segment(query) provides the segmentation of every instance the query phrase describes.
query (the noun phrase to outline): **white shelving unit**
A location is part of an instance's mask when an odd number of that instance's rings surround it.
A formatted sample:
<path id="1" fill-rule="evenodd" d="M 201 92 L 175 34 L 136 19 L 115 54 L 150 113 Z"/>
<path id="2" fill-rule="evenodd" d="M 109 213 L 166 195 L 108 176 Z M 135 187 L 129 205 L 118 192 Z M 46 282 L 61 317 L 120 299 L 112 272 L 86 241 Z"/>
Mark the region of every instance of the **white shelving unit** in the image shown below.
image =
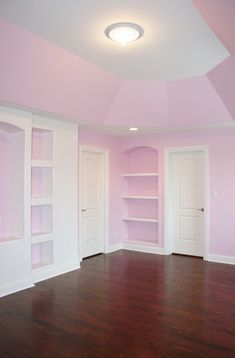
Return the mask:
<path id="1" fill-rule="evenodd" d="M 147 147 L 139 147 L 137 148 L 133 148 L 123 153 L 123 196 L 124 210 L 125 214 L 123 218 L 126 234 L 124 242 L 129 242 L 154 245 L 158 245 L 158 204 L 159 200 L 158 193 L 158 179 L 159 175 L 158 170 L 158 152 L 156 149 Z"/>
<path id="2" fill-rule="evenodd" d="M 0 106 L 0 163 L 2 168 L 0 176 L 0 297 L 30 287 L 35 283 L 79 268 L 77 214 L 78 210 L 78 126 L 53 119 L 32 115 L 31 113 L 15 110 Z"/>
<path id="3" fill-rule="evenodd" d="M 53 155 L 53 131 L 46 129 L 33 127 L 32 132 L 32 152 L 31 175 L 31 246 L 32 268 L 34 270 L 42 269 L 54 263 L 54 255 L 53 234 L 53 172 L 54 168 Z"/>

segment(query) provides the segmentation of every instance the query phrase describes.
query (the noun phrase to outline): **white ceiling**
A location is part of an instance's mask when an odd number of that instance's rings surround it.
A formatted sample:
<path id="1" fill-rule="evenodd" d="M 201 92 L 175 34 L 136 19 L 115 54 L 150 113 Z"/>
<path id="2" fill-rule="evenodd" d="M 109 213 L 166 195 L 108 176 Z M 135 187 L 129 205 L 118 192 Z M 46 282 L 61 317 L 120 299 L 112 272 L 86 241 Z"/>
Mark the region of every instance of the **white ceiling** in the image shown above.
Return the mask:
<path id="1" fill-rule="evenodd" d="M 0 16 L 76 54 L 125 78 L 132 79 L 145 79 L 174 80 L 180 78 L 205 74 L 212 68 L 229 56 L 229 53 L 223 45 L 200 16 L 190 0 L 82 0 L 0 0 Z M 104 32 L 105 28 L 113 22 L 127 21 L 137 23 L 143 27 L 145 32 L 142 38 L 128 46 L 119 46 L 105 37 Z"/>

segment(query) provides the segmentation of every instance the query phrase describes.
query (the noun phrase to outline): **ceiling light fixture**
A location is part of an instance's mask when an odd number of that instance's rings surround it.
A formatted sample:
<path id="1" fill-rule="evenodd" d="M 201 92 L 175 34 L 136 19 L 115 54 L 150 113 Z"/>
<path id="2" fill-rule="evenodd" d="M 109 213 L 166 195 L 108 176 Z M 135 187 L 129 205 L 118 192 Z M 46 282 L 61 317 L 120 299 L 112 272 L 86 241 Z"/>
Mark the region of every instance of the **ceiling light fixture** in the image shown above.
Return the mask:
<path id="1" fill-rule="evenodd" d="M 105 29 L 105 33 L 108 38 L 120 44 L 124 45 L 130 42 L 136 41 L 138 39 L 143 35 L 144 31 L 142 27 L 136 24 L 127 22 L 118 22 L 120 23 L 115 23 L 109 26 Z"/>
<path id="2" fill-rule="evenodd" d="M 136 127 L 131 127 L 130 126 L 129 131 L 138 131 L 138 128 Z"/>

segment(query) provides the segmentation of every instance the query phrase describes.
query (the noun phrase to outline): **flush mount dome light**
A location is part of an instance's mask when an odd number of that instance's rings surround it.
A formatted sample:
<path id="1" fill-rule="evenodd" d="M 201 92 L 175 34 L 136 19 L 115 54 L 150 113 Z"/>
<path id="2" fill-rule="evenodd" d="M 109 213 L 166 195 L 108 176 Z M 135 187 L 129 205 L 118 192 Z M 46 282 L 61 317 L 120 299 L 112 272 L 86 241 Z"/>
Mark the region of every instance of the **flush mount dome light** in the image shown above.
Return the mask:
<path id="1" fill-rule="evenodd" d="M 123 22 L 118 22 L 120 23 L 115 23 L 107 27 L 105 31 L 106 36 L 110 39 L 120 44 L 124 45 L 130 42 L 136 41 L 138 39 L 143 35 L 144 31 L 142 27 L 138 25 L 133 23 Z"/>

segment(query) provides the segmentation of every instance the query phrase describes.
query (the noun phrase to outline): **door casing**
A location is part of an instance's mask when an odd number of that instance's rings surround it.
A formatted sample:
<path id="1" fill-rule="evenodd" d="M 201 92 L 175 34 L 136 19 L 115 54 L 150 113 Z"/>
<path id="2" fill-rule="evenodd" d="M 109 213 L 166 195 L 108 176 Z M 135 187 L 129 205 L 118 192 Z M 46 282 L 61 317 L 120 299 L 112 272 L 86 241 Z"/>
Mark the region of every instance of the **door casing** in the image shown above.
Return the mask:
<path id="1" fill-rule="evenodd" d="M 171 219 L 172 208 L 171 201 L 172 200 L 171 193 L 171 186 L 170 167 L 171 163 L 170 159 L 172 154 L 176 153 L 197 152 L 202 152 L 204 156 L 204 161 L 203 165 L 205 181 L 204 184 L 204 203 L 205 213 L 204 230 L 203 255 L 203 259 L 208 261 L 209 241 L 209 175 L 208 146 L 188 146 L 186 147 L 169 147 L 165 149 L 164 154 L 164 181 L 165 185 L 164 194 L 164 201 L 165 205 L 164 212 L 164 244 L 165 254 L 169 255 L 173 253 L 173 238 L 170 232 L 169 228 L 172 224 Z"/>
<path id="2" fill-rule="evenodd" d="M 103 185 L 104 185 L 102 205 L 103 215 L 104 213 L 103 228 L 104 237 L 103 241 L 104 253 L 108 253 L 108 248 L 109 226 L 109 150 L 105 148 L 101 148 L 97 147 L 80 145 L 79 148 L 79 246 L 78 244 L 79 250 L 79 257 L 81 262 L 83 258 L 82 255 L 82 196 L 82 157 L 83 153 L 92 153 L 102 155 L 103 162 L 104 176 L 103 174 L 104 181 Z"/>

